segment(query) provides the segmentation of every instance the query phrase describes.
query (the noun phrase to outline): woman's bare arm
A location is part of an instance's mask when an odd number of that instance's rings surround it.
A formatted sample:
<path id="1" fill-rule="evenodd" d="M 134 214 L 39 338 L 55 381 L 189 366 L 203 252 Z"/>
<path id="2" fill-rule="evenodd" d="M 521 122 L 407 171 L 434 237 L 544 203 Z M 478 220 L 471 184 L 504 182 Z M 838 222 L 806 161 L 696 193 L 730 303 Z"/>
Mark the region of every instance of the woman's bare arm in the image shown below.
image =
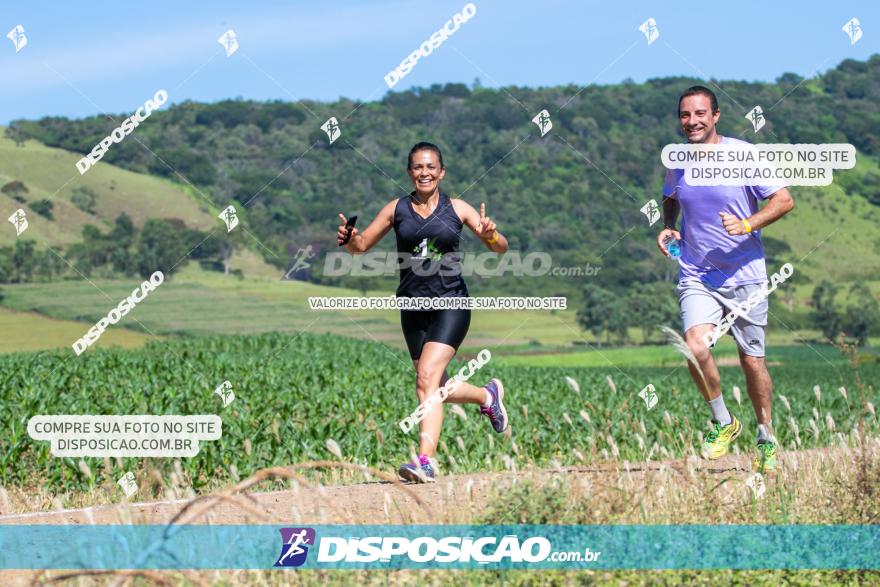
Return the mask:
<path id="1" fill-rule="evenodd" d="M 485 204 L 481 204 L 481 211 L 478 213 L 470 204 L 459 199 L 452 200 L 454 208 L 462 220 L 486 246 L 492 251 L 498 253 L 505 253 L 508 249 L 508 244 L 507 240 L 500 232 L 496 230 L 496 225 L 489 217 L 485 216 Z"/>
<path id="2" fill-rule="evenodd" d="M 379 212 L 371 223 L 361 232 L 356 228 L 351 228 L 351 237 L 349 241 L 345 246 L 348 251 L 353 254 L 362 253 L 368 251 L 376 244 L 390 231 L 393 226 L 393 221 L 394 211 L 398 200 L 396 199 L 386 204 Z M 343 222 L 338 228 L 338 242 L 341 242 L 345 237 L 347 230 L 345 226 L 346 217 L 340 212 L 340 218 Z"/>

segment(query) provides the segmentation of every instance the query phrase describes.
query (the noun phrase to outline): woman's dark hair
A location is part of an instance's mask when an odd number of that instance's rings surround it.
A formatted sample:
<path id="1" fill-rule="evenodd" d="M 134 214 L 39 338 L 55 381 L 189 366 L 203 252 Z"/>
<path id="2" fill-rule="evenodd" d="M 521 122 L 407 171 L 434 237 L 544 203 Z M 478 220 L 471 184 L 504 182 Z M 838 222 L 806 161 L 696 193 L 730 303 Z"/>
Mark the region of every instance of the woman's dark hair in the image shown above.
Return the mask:
<path id="1" fill-rule="evenodd" d="M 440 151 L 439 147 L 432 143 L 423 141 L 418 143 L 413 146 L 408 155 L 407 169 L 411 168 L 412 157 L 417 151 L 426 150 L 434 151 L 437 155 L 440 163 L 441 169 L 445 168 L 441 151 Z"/>
<path id="2" fill-rule="evenodd" d="M 711 90 L 703 86 L 697 85 L 689 88 L 679 97 L 679 110 L 676 114 L 680 114 L 680 105 L 682 100 L 687 97 L 695 95 L 702 95 L 707 97 L 710 99 L 711 109 L 713 113 L 719 111 L 718 102 L 716 96 Z"/>

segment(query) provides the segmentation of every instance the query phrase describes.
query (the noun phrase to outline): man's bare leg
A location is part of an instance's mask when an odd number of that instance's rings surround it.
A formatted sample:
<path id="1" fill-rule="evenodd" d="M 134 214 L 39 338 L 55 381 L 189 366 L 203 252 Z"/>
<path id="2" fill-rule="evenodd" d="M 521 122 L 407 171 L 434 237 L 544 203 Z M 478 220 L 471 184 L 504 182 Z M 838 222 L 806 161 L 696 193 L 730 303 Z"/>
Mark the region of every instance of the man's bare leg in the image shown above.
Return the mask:
<path id="1" fill-rule="evenodd" d="M 740 362 L 746 379 L 747 389 L 756 417 L 759 427 L 759 441 L 769 441 L 776 443 L 772 431 L 771 417 L 772 395 L 772 383 L 764 357 L 755 357 L 746 354 L 739 350 Z"/>
<path id="2" fill-rule="evenodd" d="M 720 381 L 720 374 L 710 350 L 704 343 L 704 336 L 715 328 L 713 324 L 698 324 L 689 329 L 685 334 L 685 341 L 698 363 L 703 375 L 702 377 L 693 364 L 688 360 L 688 366 L 692 376 L 698 388 L 706 400 L 710 401 L 716 398 L 721 394 Z"/>

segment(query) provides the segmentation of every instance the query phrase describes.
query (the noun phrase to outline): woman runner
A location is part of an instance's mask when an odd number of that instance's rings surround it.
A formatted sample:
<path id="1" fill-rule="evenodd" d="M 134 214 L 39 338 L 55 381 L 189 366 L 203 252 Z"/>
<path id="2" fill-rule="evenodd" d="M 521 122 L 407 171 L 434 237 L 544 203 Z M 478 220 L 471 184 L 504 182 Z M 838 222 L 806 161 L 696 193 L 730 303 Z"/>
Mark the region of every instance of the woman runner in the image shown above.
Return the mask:
<path id="1" fill-rule="evenodd" d="M 341 224 L 338 229 L 338 242 L 342 244 L 351 232 L 346 248 L 353 255 L 371 250 L 393 227 L 396 236 L 400 275 L 396 296 L 432 298 L 468 297 L 468 290 L 461 275 L 458 250 L 462 226 L 466 224 L 491 251 L 503 253 L 508 250 L 507 239 L 496 230 L 496 224 L 485 216 L 485 203 L 479 212 L 461 199 L 452 199 L 440 191 L 440 182 L 446 174 L 440 149 L 432 143 L 421 142 L 411 148 L 406 166 L 415 190 L 407 197 L 395 199 L 386 204 L 363 232 L 345 227 L 346 217 L 340 212 Z M 467 334 L 471 313 L 469 309 L 401 310 L 401 326 L 417 376 L 416 389 L 420 405 L 448 381 L 446 368 Z M 413 482 L 433 482 L 438 468 L 434 456 L 443 420 L 442 403 L 437 403 L 420 423 L 420 446 L 417 461 L 401 465 L 397 473 L 404 479 Z M 462 381 L 447 397 L 448 402 L 478 404 L 497 433 L 502 433 L 509 425 L 503 401 L 504 389 L 500 380 L 492 379 L 482 388 Z"/>

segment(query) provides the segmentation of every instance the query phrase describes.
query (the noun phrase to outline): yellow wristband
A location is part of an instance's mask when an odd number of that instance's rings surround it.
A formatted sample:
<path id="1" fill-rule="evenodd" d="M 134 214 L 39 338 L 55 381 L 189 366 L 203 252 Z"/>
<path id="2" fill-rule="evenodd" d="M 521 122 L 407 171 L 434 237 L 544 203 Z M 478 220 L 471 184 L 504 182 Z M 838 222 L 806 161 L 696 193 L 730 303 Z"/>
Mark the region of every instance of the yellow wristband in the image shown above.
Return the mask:
<path id="1" fill-rule="evenodd" d="M 747 234 L 752 232 L 752 228 L 748 220 L 746 219 L 742 219 L 741 221 L 743 225 L 745 228 Z"/>
<path id="2" fill-rule="evenodd" d="M 495 231 L 495 236 L 490 240 L 485 241 L 489 244 L 494 244 L 499 241 L 499 236 L 497 231 Z"/>

